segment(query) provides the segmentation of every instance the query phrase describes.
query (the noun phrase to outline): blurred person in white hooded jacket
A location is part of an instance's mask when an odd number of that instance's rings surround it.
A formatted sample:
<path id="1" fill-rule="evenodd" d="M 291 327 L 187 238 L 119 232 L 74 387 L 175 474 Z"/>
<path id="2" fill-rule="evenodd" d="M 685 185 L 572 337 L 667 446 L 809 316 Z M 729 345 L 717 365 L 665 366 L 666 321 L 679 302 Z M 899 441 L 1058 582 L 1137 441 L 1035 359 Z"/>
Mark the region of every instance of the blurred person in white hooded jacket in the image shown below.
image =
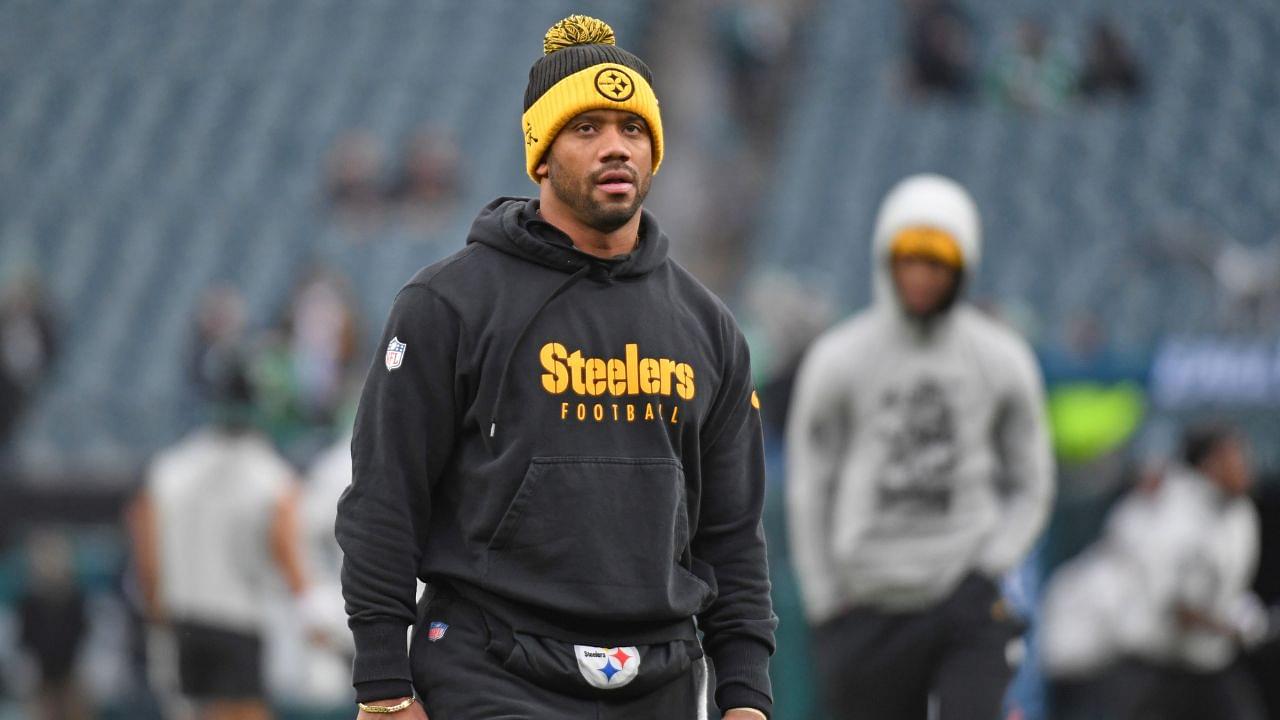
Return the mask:
<path id="1" fill-rule="evenodd" d="M 1000 717 L 1003 694 L 1013 672 L 1008 650 L 1016 647 L 1022 627 L 1001 598 L 998 580 L 1025 557 L 1044 526 L 1053 491 L 1053 466 L 1044 420 L 1043 382 L 1026 341 L 961 300 L 962 290 L 975 274 L 980 258 L 980 222 L 974 201 L 958 183 L 935 174 L 906 178 L 887 195 L 878 213 L 873 242 L 875 301 L 870 308 L 828 331 L 812 347 L 800 370 L 787 430 L 788 498 L 791 542 L 807 616 L 813 628 L 813 651 L 829 708 L 836 718 L 978 720 Z"/>
<path id="2" fill-rule="evenodd" d="M 298 486 L 292 469 L 255 426 L 255 386 L 241 353 L 228 353 L 211 373 L 212 419 L 158 454 L 147 469 L 145 483 L 128 512 L 141 597 L 154 632 L 151 646 L 177 657 L 153 655 L 148 661 L 167 696 L 170 667 L 155 668 L 158 663 L 176 663 L 177 687 L 185 703 L 171 703 L 170 713 L 186 715 L 180 707 L 191 704 L 200 720 L 264 720 L 272 716 L 263 664 L 273 628 L 267 611 L 283 585 L 304 628 L 314 628 L 317 599 L 306 575 L 298 525 Z"/>
<path id="3" fill-rule="evenodd" d="M 1064 717 L 1174 720 L 1185 719 L 1260 720 L 1263 716 L 1256 689 L 1236 663 L 1241 650 L 1273 639 L 1280 625 L 1250 590 L 1259 556 L 1259 518 L 1247 494 L 1253 482 L 1246 441 L 1236 430 L 1225 426 L 1201 426 L 1189 430 L 1183 444 L 1183 463 L 1171 467 L 1153 489 L 1131 493 L 1113 510 L 1103 539 L 1057 572 L 1048 586 L 1044 610 L 1043 660 L 1047 672 L 1061 688 L 1057 702 Z"/>
<path id="4" fill-rule="evenodd" d="M 350 669 L 355 653 L 355 646 L 347 626 L 339 576 L 342 562 L 342 554 L 334 533 L 338 500 L 351 481 L 350 434 L 346 434 L 318 457 L 309 471 L 301 500 L 301 524 L 308 571 L 314 585 L 318 603 L 313 636 L 322 640 L 307 647 L 307 695 L 312 701 L 329 703 L 335 705 L 350 701 L 353 697 L 349 684 Z"/>

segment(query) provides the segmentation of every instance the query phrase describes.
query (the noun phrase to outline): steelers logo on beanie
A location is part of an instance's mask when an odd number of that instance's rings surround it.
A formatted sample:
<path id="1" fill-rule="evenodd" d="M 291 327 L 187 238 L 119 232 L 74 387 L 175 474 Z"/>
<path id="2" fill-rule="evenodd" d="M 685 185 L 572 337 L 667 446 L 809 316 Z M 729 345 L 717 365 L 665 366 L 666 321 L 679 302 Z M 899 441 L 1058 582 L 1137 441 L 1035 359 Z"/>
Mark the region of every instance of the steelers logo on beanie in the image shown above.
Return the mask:
<path id="1" fill-rule="evenodd" d="M 541 182 L 535 171 L 558 133 L 570 119 L 588 110 L 609 109 L 635 113 L 646 120 L 651 135 L 653 164 L 652 171 L 656 173 L 661 163 L 663 146 L 661 121 L 658 102 L 652 87 L 652 73 L 646 64 L 633 54 L 616 46 L 614 32 L 609 25 L 597 19 L 580 15 L 572 15 L 551 26 L 544 38 L 544 55 L 531 66 L 524 101 L 523 125 L 527 175 L 536 183 Z"/>

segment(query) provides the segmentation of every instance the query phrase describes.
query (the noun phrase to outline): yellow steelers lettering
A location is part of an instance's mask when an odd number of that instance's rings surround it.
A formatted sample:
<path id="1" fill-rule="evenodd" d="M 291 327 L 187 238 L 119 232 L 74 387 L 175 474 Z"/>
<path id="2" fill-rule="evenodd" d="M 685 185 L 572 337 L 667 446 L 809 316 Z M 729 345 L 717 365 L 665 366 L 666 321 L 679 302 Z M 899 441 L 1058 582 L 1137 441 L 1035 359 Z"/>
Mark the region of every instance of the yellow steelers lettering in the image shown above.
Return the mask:
<path id="1" fill-rule="evenodd" d="M 608 391 L 611 395 L 618 396 L 626 394 L 627 390 L 627 378 L 626 365 L 623 360 L 616 358 L 610 358 L 607 362 L 607 373 Z"/>
<path id="2" fill-rule="evenodd" d="M 675 368 L 675 372 L 677 380 L 676 388 L 676 392 L 682 399 L 691 400 L 695 397 L 694 370 L 688 363 L 679 363 Z"/>
<path id="3" fill-rule="evenodd" d="M 557 394 L 564 392 L 567 388 L 569 383 L 569 375 L 568 370 L 564 363 L 567 353 L 566 347 L 558 343 L 546 343 L 540 351 L 540 359 L 543 367 L 547 372 L 542 375 L 542 386 L 548 393 Z"/>
<path id="4" fill-rule="evenodd" d="M 640 361 L 639 369 L 640 373 L 640 381 L 639 381 L 641 392 L 648 394 L 654 394 L 659 392 L 659 371 L 660 365 L 657 359 L 649 358 L 645 358 Z"/>
<path id="5" fill-rule="evenodd" d="M 583 379 L 583 368 L 585 363 L 580 350 L 576 350 L 569 357 L 567 362 L 570 373 L 570 383 L 574 392 L 579 395 L 586 395 L 586 388 Z"/>
<path id="6" fill-rule="evenodd" d="M 553 341 L 543 344 L 538 351 L 542 372 L 540 379 L 543 390 L 552 395 L 560 395 L 571 392 L 584 399 L 605 396 L 616 398 L 643 395 L 652 397 L 640 409 L 641 402 L 560 402 L 560 420 L 567 420 L 572 417 L 583 423 L 589 418 L 599 423 L 607 420 L 633 422 L 639 419 L 677 424 L 680 420 L 681 407 L 666 400 L 673 397 L 691 401 L 696 395 L 696 380 L 694 366 L 668 357 L 646 357 L 637 343 L 625 343 L 621 357 L 596 357 L 585 354 L 581 349 L 570 350 L 565 344 Z"/>
<path id="7" fill-rule="evenodd" d="M 587 396 L 609 395 L 615 397 L 639 394 L 669 396 L 676 395 L 686 400 L 693 399 L 696 393 L 695 370 L 690 364 L 663 357 L 644 357 L 637 343 L 625 344 L 623 357 L 588 357 L 579 349 L 570 352 L 563 343 L 549 342 L 540 347 L 539 358 L 544 372 L 541 379 L 543 389 L 550 394 L 559 394 L 572 390 L 575 394 Z"/>
<path id="8" fill-rule="evenodd" d="M 586 373 L 585 385 L 588 393 L 594 396 L 602 394 L 606 391 L 607 379 L 607 373 L 606 364 L 604 360 L 597 358 L 588 358 L 585 364 L 585 375 Z"/>
<path id="9" fill-rule="evenodd" d="M 659 393 L 663 395 L 670 395 L 672 391 L 672 377 L 677 363 L 673 360 L 666 358 L 658 358 L 660 384 Z"/>
<path id="10" fill-rule="evenodd" d="M 625 346 L 625 364 L 627 376 L 627 393 L 630 395 L 638 394 L 639 390 L 638 382 L 639 376 L 638 364 L 639 360 L 639 353 L 638 344 L 630 343 Z"/>

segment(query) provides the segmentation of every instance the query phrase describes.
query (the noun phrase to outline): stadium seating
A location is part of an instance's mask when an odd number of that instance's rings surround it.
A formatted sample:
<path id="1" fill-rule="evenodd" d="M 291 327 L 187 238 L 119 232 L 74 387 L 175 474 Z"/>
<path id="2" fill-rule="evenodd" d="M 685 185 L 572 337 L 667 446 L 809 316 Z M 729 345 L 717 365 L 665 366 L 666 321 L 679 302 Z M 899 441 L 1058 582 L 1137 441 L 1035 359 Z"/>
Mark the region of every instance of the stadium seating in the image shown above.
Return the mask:
<path id="1" fill-rule="evenodd" d="M 868 242 L 878 201 L 897 180 L 914 172 L 933 171 L 953 176 L 971 188 L 984 215 L 986 253 L 976 293 L 999 304 L 1030 308 L 1033 337 L 1041 347 L 1054 348 L 1070 319 L 1085 311 L 1103 320 L 1108 339 L 1119 351 L 1144 352 L 1165 332 L 1202 330 L 1214 320 L 1212 284 L 1204 272 L 1154 253 L 1153 235 L 1186 224 L 1250 245 L 1277 238 L 1280 227 L 1280 124 L 1274 121 L 1280 100 L 1280 11 L 1262 0 L 1235 3 L 1231 12 L 1193 0 L 1141 3 L 962 0 L 971 17 L 979 66 L 987 69 L 1007 46 L 1018 19 L 1029 16 L 1048 26 L 1056 50 L 1077 60 L 1094 16 L 1110 18 L 1129 42 L 1145 71 L 1146 93 L 1136 101 L 1069 102 L 1057 110 L 1033 115 L 1000 105 L 981 91 L 973 102 L 906 98 L 896 80 L 904 55 L 903 22 L 895 2 L 849 3 L 832 0 L 814 4 L 819 17 L 806 25 L 805 52 L 782 141 L 776 183 L 755 243 L 755 263 L 792 272 L 854 309 L 869 298 Z"/>
<path id="2" fill-rule="evenodd" d="M 356 11 L 340 0 L 283 3 L 225 0 L 33 3 L 0 0 L 0 253 L 0 272 L 31 266 L 46 278 L 64 316 L 56 375 L 20 433 L 15 455 L 20 469 L 58 475 L 89 469 L 102 476 L 135 471 L 148 454 L 186 429 L 194 419 L 184 366 L 194 304 L 211 283 L 230 280 L 247 294 L 257 327 L 272 323 L 296 281 L 316 263 L 343 268 L 351 278 L 364 317 L 376 324 L 407 273 L 457 247 L 475 208 L 497 195 L 524 193 L 517 120 L 527 65 L 541 50 L 530 32 L 573 10 L 609 17 L 624 37 L 642 36 L 650 4 L 610 0 L 535 3 L 368 0 Z M 987 253 L 976 291 L 985 298 L 1026 311 L 1042 348 L 1062 342 L 1059 329 L 1082 311 L 1098 316 L 1119 348 L 1142 351 L 1165 331 L 1203 328 L 1213 320 L 1212 286 L 1204 274 L 1151 252 L 1150 236 L 1168 226 L 1187 222 L 1250 245 L 1276 237 L 1280 206 L 1280 73 L 1280 14 L 1269 0 L 1241 0 L 1230 14 L 1196 0 L 1138 3 L 966 0 L 983 66 L 1000 54 L 1019 16 L 1045 21 L 1062 51 L 1075 55 L 1095 12 L 1111 18 L 1130 42 L 1146 72 L 1147 93 L 1133 103 L 1070 104 L 1034 117 L 983 99 L 970 103 L 905 100 L 893 80 L 903 45 L 899 2 L 813 1 L 814 19 L 801 25 L 802 59 L 752 253 L 752 266 L 790 270 L 852 310 L 869 297 L 867 239 L 878 199 L 899 177 L 926 169 L 951 174 L 971 187 L 985 215 Z M 323 191 L 326 154 L 346 129 L 366 129 L 393 151 L 423 122 L 453 133 L 466 169 L 456 213 L 427 236 L 394 228 L 358 245 L 326 218 Z"/>
<path id="3" fill-rule="evenodd" d="M 5 0 L 0 1 L 0 183 L 0 269 L 33 269 L 46 279 L 63 316 L 56 374 L 20 432 L 15 454 L 19 470 L 63 476 L 89 471 L 100 478 L 133 473 L 150 453 L 188 428 L 194 417 L 185 364 L 195 304 L 211 282 L 232 282 L 246 294 L 257 327 L 273 322 L 293 286 L 317 261 L 347 269 L 365 315 L 379 323 L 394 292 L 414 270 L 459 246 L 475 209 L 499 194 L 526 193 L 518 121 L 528 64 L 542 52 L 537 32 L 572 11 L 607 16 L 623 36 L 637 37 L 649 3 L 618 0 L 514 2 L 430 0 L 310 0 L 294 4 L 228 0 L 33 3 Z M 350 129 L 363 129 L 384 141 L 391 161 L 410 133 L 425 122 L 455 135 L 466 171 L 457 215 L 428 236 L 392 230 L 356 245 L 326 221 L 323 192 L 326 156 L 335 137 Z"/>

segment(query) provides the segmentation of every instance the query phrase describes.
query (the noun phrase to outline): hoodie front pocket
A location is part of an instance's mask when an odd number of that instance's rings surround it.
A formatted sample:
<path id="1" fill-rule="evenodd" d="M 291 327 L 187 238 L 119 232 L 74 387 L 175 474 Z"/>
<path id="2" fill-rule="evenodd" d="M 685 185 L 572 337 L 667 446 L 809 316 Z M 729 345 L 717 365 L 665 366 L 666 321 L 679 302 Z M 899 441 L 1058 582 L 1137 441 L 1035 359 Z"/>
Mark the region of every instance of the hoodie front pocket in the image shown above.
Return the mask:
<path id="1" fill-rule="evenodd" d="M 696 609 L 709 589 L 682 566 L 690 542 L 684 477 L 680 464 L 674 459 L 660 458 L 535 457 L 489 544 L 489 577 L 512 593 L 568 611 L 596 614 L 644 615 Z"/>

